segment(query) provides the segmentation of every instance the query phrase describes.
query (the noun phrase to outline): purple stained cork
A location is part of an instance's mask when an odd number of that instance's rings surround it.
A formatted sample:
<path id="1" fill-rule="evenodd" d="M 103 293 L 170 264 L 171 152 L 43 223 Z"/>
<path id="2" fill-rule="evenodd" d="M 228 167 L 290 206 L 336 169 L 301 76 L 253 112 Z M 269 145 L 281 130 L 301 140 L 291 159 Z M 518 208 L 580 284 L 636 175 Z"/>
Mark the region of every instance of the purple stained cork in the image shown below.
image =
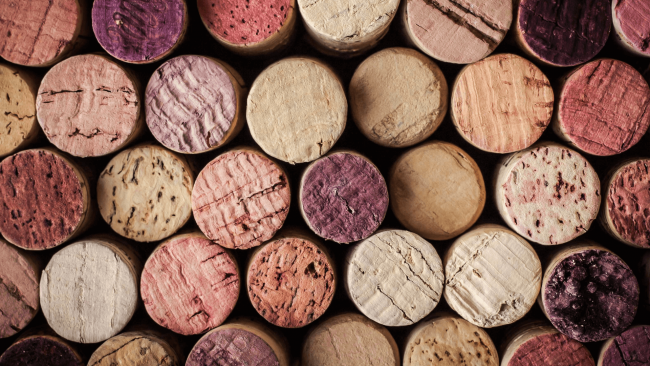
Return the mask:
<path id="1" fill-rule="evenodd" d="M 18 341 L 9 347 L 0 357 L 0 366 L 85 366 L 80 357 L 72 348 L 56 337 L 48 336 L 33 336 Z"/>
<path id="2" fill-rule="evenodd" d="M 279 360 L 271 346 L 265 342 L 262 338 L 251 332 L 241 329 L 233 328 L 221 329 L 217 328 L 199 340 L 192 350 L 186 362 L 185 366 L 211 366 L 215 365 L 242 366 L 246 365 L 265 366 L 280 366 Z"/>
<path id="3" fill-rule="evenodd" d="M 605 343 L 601 353 L 601 357 L 598 366 L 642 366 L 650 365 L 650 326 L 646 325 L 642 325 L 633 327 L 611 340 Z"/>

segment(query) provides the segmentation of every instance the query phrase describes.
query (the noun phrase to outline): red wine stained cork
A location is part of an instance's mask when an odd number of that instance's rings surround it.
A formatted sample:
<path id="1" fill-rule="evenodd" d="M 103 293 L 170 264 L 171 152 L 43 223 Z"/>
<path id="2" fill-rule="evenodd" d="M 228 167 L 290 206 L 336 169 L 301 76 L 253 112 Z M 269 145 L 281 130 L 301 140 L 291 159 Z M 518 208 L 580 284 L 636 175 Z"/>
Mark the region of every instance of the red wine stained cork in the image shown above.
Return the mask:
<path id="1" fill-rule="evenodd" d="M 486 192 L 482 174 L 476 162 L 466 153 L 455 145 L 440 141 L 431 141 L 412 149 L 401 155 L 391 168 L 389 182 L 391 207 L 397 219 L 409 230 L 431 240 L 445 240 L 458 236 L 474 224 L 480 215 L 485 204 Z"/>
<path id="2" fill-rule="evenodd" d="M 111 338 L 106 341 L 94 351 L 88 362 L 88 366 L 103 366 L 126 365 L 151 366 L 178 366 L 182 364 L 181 356 L 174 347 L 167 342 L 161 335 L 156 332 L 150 331 L 134 331 L 122 333 Z"/>
<path id="3" fill-rule="evenodd" d="M 141 279 L 141 295 L 146 309 L 151 318 L 160 325 L 182 335 L 192 335 L 199 334 L 222 324 L 234 308 L 239 296 L 240 286 L 239 270 L 235 259 L 229 251 L 215 244 L 196 231 L 192 233 L 177 235 L 160 244 L 153 252 L 145 264 Z"/>
<path id="4" fill-rule="evenodd" d="M 612 252 L 589 241 L 582 240 L 563 248 L 552 255 L 545 270 L 542 282 L 541 294 L 538 301 L 542 309 L 555 328 L 562 333 L 581 342 L 596 342 L 618 335 L 630 326 L 636 314 L 639 301 L 639 285 L 632 271 L 623 260 Z"/>
<path id="5" fill-rule="evenodd" d="M 199 13 L 203 23 L 213 37 L 223 46 L 233 52 L 243 56 L 258 56 L 278 52 L 287 48 L 295 33 L 298 14 L 295 0 L 265 0 L 254 2 L 243 0 L 228 0 L 224 1 L 204 0 L 198 0 Z"/>
<path id="6" fill-rule="evenodd" d="M 421 322 L 409 333 L 406 343 L 403 359 L 403 366 L 427 366 L 433 364 L 443 366 L 465 365 L 472 366 L 499 366 L 499 360 L 497 351 L 489 335 L 482 329 L 454 315 L 440 315 Z"/>
<path id="7" fill-rule="evenodd" d="M 414 50 L 405 48 L 389 48 L 378 52 L 363 61 L 353 75 L 349 89 L 351 110 L 354 121 L 361 132 L 374 143 L 387 147 L 407 147 L 423 141 L 430 136 L 439 126 L 447 112 L 448 86 L 444 75 L 435 63 L 422 54 Z M 387 88 L 388 83 L 391 87 Z"/>
<path id="8" fill-rule="evenodd" d="M 215 149 L 232 140 L 241 130 L 245 122 L 245 103 L 246 97 L 242 79 L 236 71 L 223 62 L 207 57 L 192 55 L 183 55 L 167 61 L 154 72 L 147 86 L 145 108 L 147 125 L 156 139 L 167 148 L 182 153 L 200 153 Z"/>
<path id="9" fill-rule="evenodd" d="M 329 318 L 312 329 L 306 339 L 302 349 L 301 366 L 400 366 L 398 345 L 386 328 L 369 320 L 360 314 L 350 313 L 346 313 Z"/>
<path id="10" fill-rule="evenodd" d="M 451 116 L 455 127 L 462 137 L 471 144 L 484 151 L 496 153 L 508 153 L 525 149 L 538 140 L 551 121 L 554 98 L 553 91 L 549 81 L 542 71 L 525 58 L 512 54 L 498 54 L 463 68 L 454 82 L 451 98 Z"/>
<path id="11" fill-rule="evenodd" d="M 445 298 L 450 307 L 466 320 L 473 324 L 483 328 L 490 328 L 510 324 L 522 318 L 534 305 L 540 290 L 542 275 L 542 268 L 539 258 L 531 245 L 518 235 L 499 225 L 480 225 L 455 240 L 444 257 L 445 269 Z"/>
<path id="12" fill-rule="evenodd" d="M 615 38 L 625 49 L 639 56 L 650 57 L 650 24 L 647 19 L 650 19 L 650 4 L 642 0 L 614 0 L 611 4 L 613 30 Z"/>
<path id="13" fill-rule="evenodd" d="M 441 259 L 433 246 L 418 235 L 404 230 L 383 230 L 353 246 L 346 258 L 344 272 L 346 292 L 359 311 L 372 320 L 386 326 L 404 326 L 416 323 L 434 310 L 441 298 L 444 281 L 444 270 Z"/>
<path id="14" fill-rule="evenodd" d="M 192 170 L 185 158 L 156 145 L 142 144 L 119 153 L 110 161 L 99 177 L 97 188 L 98 205 L 101 215 L 114 231 L 122 236 L 141 242 L 149 242 L 161 240 L 173 234 L 191 218 L 191 196 L 194 180 Z"/>
<path id="15" fill-rule="evenodd" d="M 512 20 L 512 1 L 506 0 L 471 0 L 459 2 L 452 0 L 407 0 L 401 6 L 401 19 L 404 32 L 409 42 L 415 45 L 424 53 L 440 61 L 458 64 L 468 64 L 476 62 L 492 53 L 505 37 L 510 27 Z"/>
<path id="16" fill-rule="evenodd" d="M 110 238 L 98 237 L 90 237 L 64 247 L 53 256 L 43 272 L 40 284 L 40 293 L 41 307 L 50 327 L 60 336 L 70 341 L 82 343 L 94 343 L 101 342 L 119 333 L 130 320 L 136 309 L 138 301 L 138 285 L 141 266 L 139 260 L 129 247 Z"/>
<path id="17" fill-rule="evenodd" d="M 0 357 L 0 366 L 33 366 L 37 365 L 58 366 L 86 366 L 85 362 L 79 354 L 68 344 L 62 339 L 58 337 L 50 335 L 33 335 L 18 340 L 11 345 Z"/>
<path id="18" fill-rule="evenodd" d="M 630 328 L 618 336 L 609 339 L 602 345 L 597 366 L 641 366 L 650 364 L 650 326 L 646 325 L 638 325 Z"/>
<path id="19" fill-rule="evenodd" d="M 544 245 L 555 245 L 565 243 L 585 233 L 597 216 L 601 200 L 600 193 L 600 181 L 597 174 L 587 160 L 577 152 L 552 142 L 543 142 L 533 147 L 507 156 L 497 168 L 494 185 L 496 204 L 501 216 L 510 228 L 528 240 Z"/>
<path id="20" fill-rule="evenodd" d="M 513 29 L 515 39 L 520 48 L 530 57 L 538 62 L 552 66 L 574 66 L 588 61 L 598 54 L 604 46 L 609 36 L 611 24 L 610 0 L 595 0 L 586 2 L 569 0 L 560 0 L 550 4 L 545 0 L 517 0 L 516 5 Z"/>
<path id="21" fill-rule="evenodd" d="M 287 175 L 280 166 L 260 152 L 252 149 L 240 147 L 220 155 L 205 166 L 198 176 L 192 194 L 192 210 L 197 224 L 206 237 L 225 248 L 236 249 L 248 249 L 259 245 L 272 238 L 283 225 L 289 210 L 291 194 Z"/>
<path id="22" fill-rule="evenodd" d="M 347 101 L 343 87 L 339 79 L 329 67 L 314 59 L 302 57 L 293 57 L 278 61 L 267 68 L 258 76 L 251 88 L 248 98 L 246 115 L 249 129 L 254 140 L 266 153 L 275 158 L 292 164 L 312 161 L 324 155 L 336 143 L 345 128 L 347 116 Z"/>
<path id="23" fill-rule="evenodd" d="M 599 59 L 578 67 L 561 81 L 560 93 L 552 124 L 554 132 L 573 147 L 590 154 L 599 156 L 620 154 L 635 145 L 646 132 L 650 123 L 650 88 L 642 75 L 631 66 L 621 61 L 610 59 Z"/>
<path id="24" fill-rule="evenodd" d="M 337 284 L 336 273 L 333 261 L 324 245 L 311 235 L 299 230 L 283 230 L 270 242 L 256 249 L 249 259 L 246 276 L 246 284 L 249 298 L 255 310 L 271 324 L 285 328 L 297 328 L 306 326 L 320 317 L 331 304 Z"/>
<path id="25" fill-rule="evenodd" d="M 32 149 L 20 152 L 4 159 L 0 164 L 0 231 L 6 240 L 21 248 L 29 250 L 41 250 L 53 248 L 84 232 L 92 222 L 94 214 L 91 209 L 90 187 L 87 176 L 72 160 L 62 154 L 49 149 Z"/>
<path id="26" fill-rule="evenodd" d="M 112 56 L 124 62 L 140 64 L 156 62 L 169 55 L 183 40 L 189 23 L 187 7 L 185 0 L 161 0 L 153 2 L 145 0 L 126 1 L 120 0 L 95 0 L 92 9 L 92 27 L 99 44 Z"/>
<path id="27" fill-rule="evenodd" d="M 640 306 L 644 309 L 642 310 L 650 311 L 650 251 L 645 251 L 637 265 L 635 269 L 639 270 L 638 271 L 637 278 L 639 283 L 640 291 Z"/>
<path id="28" fill-rule="evenodd" d="M 36 141 L 40 134 L 40 128 L 36 118 L 35 102 L 40 81 L 36 76 L 25 70 L 3 62 L 0 66 L 0 110 L 0 158 L 22 150 Z"/>

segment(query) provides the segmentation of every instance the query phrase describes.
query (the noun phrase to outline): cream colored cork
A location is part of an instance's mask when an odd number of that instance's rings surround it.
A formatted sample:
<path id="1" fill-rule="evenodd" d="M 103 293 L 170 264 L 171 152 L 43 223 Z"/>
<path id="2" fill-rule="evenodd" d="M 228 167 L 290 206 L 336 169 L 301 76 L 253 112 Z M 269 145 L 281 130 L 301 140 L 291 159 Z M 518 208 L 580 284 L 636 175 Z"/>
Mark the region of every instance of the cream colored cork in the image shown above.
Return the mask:
<path id="1" fill-rule="evenodd" d="M 2 63 L 0 67 L 0 158 L 24 149 L 37 140 L 40 130 L 36 117 L 35 101 L 40 81 L 36 76 L 13 65 Z"/>
<path id="2" fill-rule="evenodd" d="M 534 305 L 541 286 L 542 269 L 540 261 L 534 249 L 523 238 L 500 225 L 480 225 L 455 240 L 444 257 L 445 269 L 445 298 L 450 307 L 469 322 L 483 328 L 490 328 L 510 324 L 522 318 Z"/>
<path id="3" fill-rule="evenodd" d="M 163 239 L 173 234 L 189 220 L 192 214 L 191 205 L 191 194 L 194 182 L 192 170 L 184 157 L 175 154 L 159 146 L 150 144 L 144 144 L 123 151 L 114 157 L 101 174 L 97 186 L 98 207 L 103 218 L 115 232 L 127 238 L 142 242 L 150 242 Z"/>
<path id="4" fill-rule="evenodd" d="M 249 94 L 246 114 L 249 128 L 253 138 L 265 152 L 275 158 L 292 164 L 312 161 L 324 155 L 336 143 L 345 128 L 347 115 L 347 102 L 341 82 L 331 69 L 315 59 L 300 57 L 293 57 L 276 62 L 263 71 L 254 82 Z"/>
<path id="5" fill-rule="evenodd" d="M 391 207 L 396 217 L 407 229 L 416 233 L 427 239 L 438 240 L 445 240 L 458 236 L 476 222 L 484 207 L 486 194 L 483 177 L 477 164 L 469 155 L 455 145 L 440 141 L 431 141 L 410 150 L 400 156 L 391 169 L 389 176 L 389 188 Z"/>
<path id="6" fill-rule="evenodd" d="M 512 54 L 498 54 L 463 68 L 454 82 L 451 98 L 451 115 L 454 125 L 463 138 L 476 147 L 487 152 L 500 153 L 508 153 L 521 150 L 530 146 L 539 139 L 551 121 L 554 99 L 553 90 L 548 79 L 541 70 L 525 58 Z"/>
<path id="7" fill-rule="evenodd" d="M 447 113 L 448 87 L 445 77 L 437 65 L 427 57 L 419 52 L 406 48 L 389 48 L 378 52 L 366 59 L 356 70 L 350 83 L 349 91 L 352 116 L 359 130 L 371 141 L 382 146 L 399 148 L 413 145 L 423 141 L 434 133 Z"/>
<path id="8" fill-rule="evenodd" d="M 103 366 L 126 365 L 151 366 L 181 366 L 181 361 L 180 356 L 174 348 L 156 332 L 150 331 L 135 331 L 120 334 L 109 339 L 102 344 L 91 356 L 88 362 L 88 366 Z"/>

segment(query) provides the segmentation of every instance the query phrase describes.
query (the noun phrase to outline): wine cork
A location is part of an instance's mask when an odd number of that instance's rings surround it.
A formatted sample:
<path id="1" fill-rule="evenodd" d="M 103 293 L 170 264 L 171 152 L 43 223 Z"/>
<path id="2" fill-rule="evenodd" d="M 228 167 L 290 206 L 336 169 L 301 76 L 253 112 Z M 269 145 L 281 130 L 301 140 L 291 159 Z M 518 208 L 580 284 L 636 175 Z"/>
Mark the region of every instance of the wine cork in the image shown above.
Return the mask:
<path id="1" fill-rule="evenodd" d="M 382 146 L 399 148 L 413 145 L 423 141 L 433 134 L 441 123 L 447 112 L 448 86 L 444 75 L 435 63 L 422 54 L 414 50 L 405 48 L 389 48 L 375 53 L 360 64 L 352 78 L 349 89 L 351 111 L 354 121 L 361 132 L 373 142 Z M 392 86 L 387 88 L 387 84 Z"/>
<path id="2" fill-rule="evenodd" d="M 319 159 L 308 166 L 303 174 L 300 184 L 299 204 L 303 218 L 313 232 L 324 239 L 333 241 L 337 243 L 348 243 L 368 238 L 381 224 L 387 211 L 389 198 L 386 183 L 378 168 L 368 159 L 356 153 L 343 151 L 329 154 L 325 157 Z"/>
<path id="3" fill-rule="evenodd" d="M 301 366 L 400 366 L 398 345 L 386 328 L 371 321 L 359 314 L 345 313 L 330 318 L 313 328 L 308 335 L 302 349 Z"/>
<path id="4" fill-rule="evenodd" d="M 283 230 L 272 241 L 256 249 L 249 259 L 246 277 L 248 296 L 256 311 L 270 323 L 283 328 L 297 328 L 306 326 L 322 316 L 331 304 L 337 284 L 334 262 L 323 244 L 314 237 L 299 230 Z"/>
<path id="5" fill-rule="evenodd" d="M 180 153 L 198 153 L 214 150 L 232 140 L 241 130 L 245 122 L 245 91 L 241 77 L 229 66 L 218 60 L 206 57 L 193 55 L 183 55 L 167 61 L 154 72 L 147 86 L 145 108 L 147 125 L 156 139 L 167 148 Z"/>
<path id="6" fill-rule="evenodd" d="M 602 345 L 597 366 L 640 366 L 650 364 L 650 326 L 646 325 L 637 325 L 629 329 L 617 336 L 609 339 Z"/>
<path id="7" fill-rule="evenodd" d="M 291 193 L 287 176 L 283 169 L 262 153 L 252 149 L 240 147 L 222 154 L 207 164 L 199 174 L 192 195 L 192 208 L 195 219 L 201 231 L 211 240 L 225 248 L 236 249 L 247 249 L 257 246 L 270 239 L 283 225 L 288 213 L 291 199 Z"/>
<path id="8" fill-rule="evenodd" d="M 63 340 L 56 336 L 44 335 L 35 335 L 23 338 L 13 343 L 0 357 L 0 366 L 32 366 L 36 365 L 59 366 L 86 366 L 79 354 L 68 344 Z"/>
<path id="9" fill-rule="evenodd" d="M 386 326 L 404 326 L 416 323 L 434 310 L 441 298 L 444 280 L 444 271 L 440 257 L 432 245 L 416 234 L 403 230 L 383 230 L 355 245 L 348 253 L 345 263 L 344 275 L 346 292 L 359 311 L 372 320 Z"/>
<path id="10" fill-rule="evenodd" d="M 647 21 L 650 17 L 650 4 L 642 0 L 614 0 L 611 4 L 613 30 L 615 38 L 618 42 L 621 45 L 627 50 L 638 56 L 650 57 L 650 26 Z"/>
<path id="11" fill-rule="evenodd" d="M 189 23 L 187 6 L 184 0 L 161 0 L 154 2 L 143 0 L 128 1 L 118 0 L 95 0 L 92 9 L 92 26 L 94 34 L 102 48 L 112 56 L 124 62 L 137 64 L 152 63 L 160 60 L 172 53 L 183 40 Z"/>
<path id="12" fill-rule="evenodd" d="M 510 228 L 528 240 L 544 245 L 555 245 L 565 243 L 585 233 L 597 216 L 601 199 L 600 194 L 600 182 L 597 174 L 587 160 L 577 152 L 552 142 L 543 142 L 528 149 L 512 154 L 504 159 L 497 167 L 494 184 L 496 204 L 501 216 Z"/>
<path id="13" fill-rule="evenodd" d="M 4 159 L 0 164 L 0 232 L 7 241 L 21 248 L 29 250 L 41 250 L 53 248 L 71 239 L 86 230 L 93 220 L 90 198 L 90 186 L 86 174 L 71 160 L 62 154 L 49 149 L 33 149 L 20 152 Z"/>
<path id="14" fill-rule="evenodd" d="M 639 283 L 640 291 L 640 306 L 644 309 L 642 310 L 650 311 L 650 252 L 646 251 L 641 256 L 641 257 L 635 268 L 638 270 L 637 274 L 637 278 Z"/>
<path id="15" fill-rule="evenodd" d="M 38 120 L 48 139 L 58 148 L 75 156 L 84 157 L 102 156 L 118 151 L 136 138 L 144 127 L 144 116 L 141 112 L 141 97 L 137 80 L 129 71 L 107 57 L 93 54 L 72 57 L 52 67 L 44 77 L 39 89 L 36 104 Z"/>
<path id="16" fill-rule="evenodd" d="M 521 237 L 499 225 L 480 225 L 455 240 L 444 257 L 445 269 L 445 298 L 450 307 L 466 320 L 475 325 L 484 328 L 490 328 L 510 324 L 522 318 L 533 306 L 540 290 L 542 275 L 541 263 L 534 249 Z"/>
<path id="17" fill-rule="evenodd" d="M 484 151 L 496 153 L 509 153 L 527 148 L 539 139 L 551 121 L 554 98 L 552 87 L 543 72 L 528 60 L 513 54 L 498 54 L 468 66 L 461 70 L 454 84 L 451 97 L 451 115 L 453 124 L 462 137 L 471 144 Z"/>
<path id="18" fill-rule="evenodd" d="M 471 366 L 498 366 L 499 362 L 497 351 L 490 337 L 485 331 L 454 315 L 441 315 L 420 323 L 409 333 L 406 343 L 403 361 L 403 366 L 421 366 L 430 365 L 451 366 L 461 364 Z"/>
<path id="19" fill-rule="evenodd" d="M 629 327 L 636 315 L 639 299 L 639 286 L 635 277 L 631 270 L 623 260 L 610 251 L 591 242 L 582 240 L 572 245 L 566 246 L 551 257 L 545 270 L 539 300 L 540 306 L 555 328 L 564 334 L 581 342 L 594 342 L 603 340 L 619 334 Z"/>
<path id="20" fill-rule="evenodd" d="M 256 143 L 269 155 L 275 158 L 292 164 L 312 161 L 324 155 L 336 143 L 345 128 L 347 115 L 347 102 L 341 82 L 331 69 L 317 60 L 301 57 L 294 57 L 278 61 L 262 71 L 253 84 L 249 93 L 246 116 L 251 134 Z"/>
<path id="21" fill-rule="evenodd" d="M 222 324 L 234 308 L 239 296 L 240 286 L 239 270 L 235 259 L 229 251 L 213 243 L 197 231 L 185 234 L 177 235 L 160 244 L 153 252 L 145 264 L 141 279 L 141 295 L 146 309 L 151 318 L 160 325 L 182 335 L 192 335 L 199 334 Z"/>
<path id="22" fill-rule="evenodd" d="M 0 89 L 5 94 L 3 99 L 0 92 L 0 158 L 22 150 L 32 144 L 38 139 L 40 130 L 36 117 L 35 103 L 39 84 L 39 78 L 27 71 L 3 62 L 0 66 Z"/>
<path id="23" fill-rule="evenodd" d="M 101 174 L 97 186 L 98 204 L 101 215 L 115 232 L 127 238 L 142 242 L 149 242 L 161 240 L 173 234 L 191 218 L 191 194 L 194 180 L 192 171 L 185 158 L 156 145 L 143 144 L 119 153 L 111 160 Z"/>
<path id="24" fill-rule="evenodd" d="M 445 0 L 408 0 L 402 4 L 401 13 L 402 25 L 406 38 L 423 52 L 436 59 L 445 62 L 459 64 L 468 64 L 476 62 L 491 54 L 494 50 L 503 40 L 511 25 L 513 9 L 512 1 L 506 0 L 467 0 L 463 1 Z"/>
<path id="25" fill-rule="evenodd" d="M 431 240 L 446 240 L 461 234 L 476 222 L 484 207 L 486 194 L 483 177 L 477 164 L 469 155 L 455 145 L 440 141 L 431 141 L 412 149 L 401 155 L 391 168 L 389 182 L 391 207 L 397 219 L 409 230 Z"/>
<path id="26" fill-rule="evenodd" d="M 574 66 L 589 61 L 604 47 L 609 35 L 612 18 L 609 0 L 597 0 L 586 2 L 578 2 L 570 0 L 560 0 L 550 5 L 544 0 L 518 0 L 516 5 L 513 30 L 515 39 L 520 48 L 530 57 L 538 62 L 552 66 Z"/>
<path id="27" fill-rule="evenodd" d="M 96 349 L 88 361 L 88 366 L 138 365 L 139 366 L 180 366 L 182 361 L 173 346 L 156 332 L 150 331 L 136 331 L 119 334 L 109 339 Z"/>

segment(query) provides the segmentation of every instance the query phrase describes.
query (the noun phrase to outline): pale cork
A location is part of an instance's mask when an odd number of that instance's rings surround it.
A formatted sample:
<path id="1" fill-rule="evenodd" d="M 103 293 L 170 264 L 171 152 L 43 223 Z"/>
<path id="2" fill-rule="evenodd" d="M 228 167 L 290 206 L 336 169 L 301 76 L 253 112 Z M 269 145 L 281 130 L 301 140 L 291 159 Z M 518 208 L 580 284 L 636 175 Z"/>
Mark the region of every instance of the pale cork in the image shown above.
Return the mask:
<path id="1" fill-rule="evenodd" d="M 153 331 L 134 331 L 119 334 L 107 340 L 93 352 L 88 362 L 88 366 L 138 365 L 139 366 L 182 366 L 181 356 L 174 347 L 167 342 L 161 335 Z"/>

